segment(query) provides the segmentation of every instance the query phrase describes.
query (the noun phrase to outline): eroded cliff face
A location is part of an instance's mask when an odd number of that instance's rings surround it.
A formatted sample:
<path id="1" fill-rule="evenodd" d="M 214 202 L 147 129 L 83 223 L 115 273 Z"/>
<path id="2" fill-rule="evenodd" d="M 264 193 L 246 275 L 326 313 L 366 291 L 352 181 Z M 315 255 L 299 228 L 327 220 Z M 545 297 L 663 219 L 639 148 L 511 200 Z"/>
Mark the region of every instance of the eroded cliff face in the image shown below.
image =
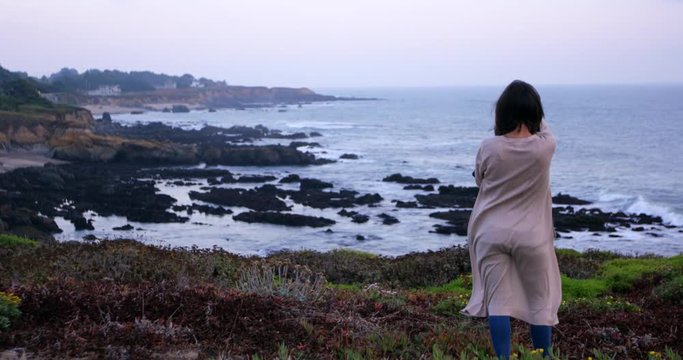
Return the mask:
<path id="1" fill-rule="evenodd" d="M 29 150 L 39 146 L 49 146 L 50 141 L 56 137 L 62 136 L 65 132 L 70 131 L 84 132 L 91 131 L 94 127 L 94 120 L 92 115 L 89 111 L 82 109 L 79 109 L 68 112 L 48 112 L 28 113 L 6 112 L 0 111 L 0 147 L 6 150 L 12 150 L 16 149 Z"/>

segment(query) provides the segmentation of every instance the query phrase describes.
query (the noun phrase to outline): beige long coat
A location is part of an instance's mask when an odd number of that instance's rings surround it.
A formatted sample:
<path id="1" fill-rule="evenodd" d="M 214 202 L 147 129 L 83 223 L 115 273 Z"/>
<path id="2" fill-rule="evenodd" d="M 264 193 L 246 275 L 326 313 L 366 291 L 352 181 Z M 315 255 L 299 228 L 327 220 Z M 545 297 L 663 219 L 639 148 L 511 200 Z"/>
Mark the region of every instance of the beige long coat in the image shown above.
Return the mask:
<path id="1" fill-rule="evenodd" d="M 473 289 L 469 303 L 461 312 L 466 315 L 480 317 L 491 315 L 507 315 L 535 325 L 554 325 L 558 323 L 557 312 L 562 298 L 560 275 L 554 248 L 554 231 L 552 217 L 552 202 L 549 181 L 549 168 L 556 145 L 555 138 L 544 122 L 540 132 L 525 138 L 511 138 L 497 136 L 483 140 L 476 158 L 475 176 L 479 191 L 468 225 L 468 240 L 470 257 L 472 265 Z"/>

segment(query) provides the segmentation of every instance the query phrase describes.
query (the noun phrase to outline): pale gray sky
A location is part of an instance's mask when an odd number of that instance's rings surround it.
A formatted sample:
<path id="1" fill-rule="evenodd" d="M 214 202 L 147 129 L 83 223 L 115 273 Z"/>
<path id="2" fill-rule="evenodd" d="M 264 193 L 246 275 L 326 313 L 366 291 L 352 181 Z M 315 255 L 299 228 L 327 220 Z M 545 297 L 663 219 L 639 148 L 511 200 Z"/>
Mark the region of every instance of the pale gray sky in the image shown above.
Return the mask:
<path id="1" fill-rule="evenodd" d="M 38 76 L 54 72 L 67 65 L 82 71 L 88 68 L 155 71 L 173 74 L 190 73 L 235 84 L 276 86 L 394 86 L 502 85 L 517 77 L 538 84 L 683 82 L 683 0 L 501 0 L 479 1 L 440 0 L 251 0 L 237 1 L 183 0 L 0 0 L 0 65 Z"/>

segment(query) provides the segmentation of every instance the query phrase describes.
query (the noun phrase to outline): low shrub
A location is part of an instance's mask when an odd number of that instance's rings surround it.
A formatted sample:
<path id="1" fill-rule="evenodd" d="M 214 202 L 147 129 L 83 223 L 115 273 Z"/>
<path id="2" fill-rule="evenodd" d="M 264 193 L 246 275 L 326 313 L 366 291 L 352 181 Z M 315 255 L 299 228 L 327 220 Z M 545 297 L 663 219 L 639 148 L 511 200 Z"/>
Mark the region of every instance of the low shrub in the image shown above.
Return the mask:
<path id="1" fill-rule="evenodd" d="M 562 287 L 562 294 L 564 299 L 583 298 L 594 298 L 604 294 L 609 289 L 603 279 L 598 279 L 594 278 L 590 279 L 574 279 L 565 275 L 561 275 Z"/>
<path id="2" fill-rule="evenodd" d="M 625 292 L 633 290 L 637 282 L 643 280 L 647 277 L 652 276 L 661 281 L 661 279 L 668 280 L 672 279 L 683 274 L 683 254 L 669 258 L 649 258 L 617 259 L 608 261 L 603 265 L 600 276 L 604 278 L 611 291 L 618 292 Z"/>
<path id="3" fill-rule="evenodd" d="M 313 272 L 305 266 L 284 264 L 271 264 L 263 261 L 246 266 L 240 270 L 237 286 L 238 289 L 245 292 L 252 293 L 262 296 L 269 296 L 274 295 L 293 298 L 302 301 L 316 301 L 324 294 L 326 281 L 324 275 Z"/>
<path id="4" fill-rule="evenodd" d="M 4 331 L 9 329 L 10 323 L 11 320 L 20 316 L 21 313 L 18 307 L 22 300 L 17 296 L 11 293 L 5 292 L 0 291 L 0 332 Z"/>
<path id="5" fill-rule="evenodd" d="M 34 240 L 29 239 L 19 236 L 11 234 L 0 234 L 0 247 L 13 247 L 24 246 L 33 247 L 37 246 L 38 242 Z"/>

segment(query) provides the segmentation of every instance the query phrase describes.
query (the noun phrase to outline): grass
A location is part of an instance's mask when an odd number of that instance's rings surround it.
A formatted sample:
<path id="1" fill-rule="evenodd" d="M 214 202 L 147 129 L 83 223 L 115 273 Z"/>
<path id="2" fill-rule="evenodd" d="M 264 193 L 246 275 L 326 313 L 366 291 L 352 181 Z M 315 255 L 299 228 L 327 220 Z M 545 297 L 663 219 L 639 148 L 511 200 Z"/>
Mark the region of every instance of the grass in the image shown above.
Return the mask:
<path id="1" fill-rule="evenodd" d="M 17 247 L 22 246 L 31 247 L 35 247 L 38 243 L 37 241 L 11 234 L 0 234 L 0 247 Z"/>
<path id="2" fill-rule="evenodd" d="M 228 353 L 230 358 L 345 359 L 421 358 L 428 359 L 492 359 L 486 320 L 463 317 L 459 312 L 468 300 L 471 289 L 467 248 L 454 248 L 390 258 L 344 249 L 324 253 L 312 251 L 276 253 L 264 259 L 238 256 L 219 249 L 161 248 L 126 240 L 85 243 L 76 242 L 43 244 L 9 235 L 0 237 L 0 290 L 20 297 L 21 317 L 11 319 L 8 331 L 0 334 L 0 348 L 25 347 L 46 357 L 81 356 L 85 358 L 103 358 L 107 353 L 124 351 L 135 358 L 147 358 L 177 350 L 192 349 L 202 358 L 221 358 Z M 662 305 L 680 300 L 683 287 L 682 258 L 628 258 L 608 253 L 559 250 L 564 297 L 554 341 L 563 354 L 555 359 L 598 357 L 647 358 L 650 351 L 662 353 L 660 358 L 668 358 L 667 345 L 674 355 L 683 351 L 677 325 L 683 318 L 683 307 Z M 513 338 L 518 358 L 535 359 L 541 355 L 529 348 L 528 326 L 513 320 Z"/>

